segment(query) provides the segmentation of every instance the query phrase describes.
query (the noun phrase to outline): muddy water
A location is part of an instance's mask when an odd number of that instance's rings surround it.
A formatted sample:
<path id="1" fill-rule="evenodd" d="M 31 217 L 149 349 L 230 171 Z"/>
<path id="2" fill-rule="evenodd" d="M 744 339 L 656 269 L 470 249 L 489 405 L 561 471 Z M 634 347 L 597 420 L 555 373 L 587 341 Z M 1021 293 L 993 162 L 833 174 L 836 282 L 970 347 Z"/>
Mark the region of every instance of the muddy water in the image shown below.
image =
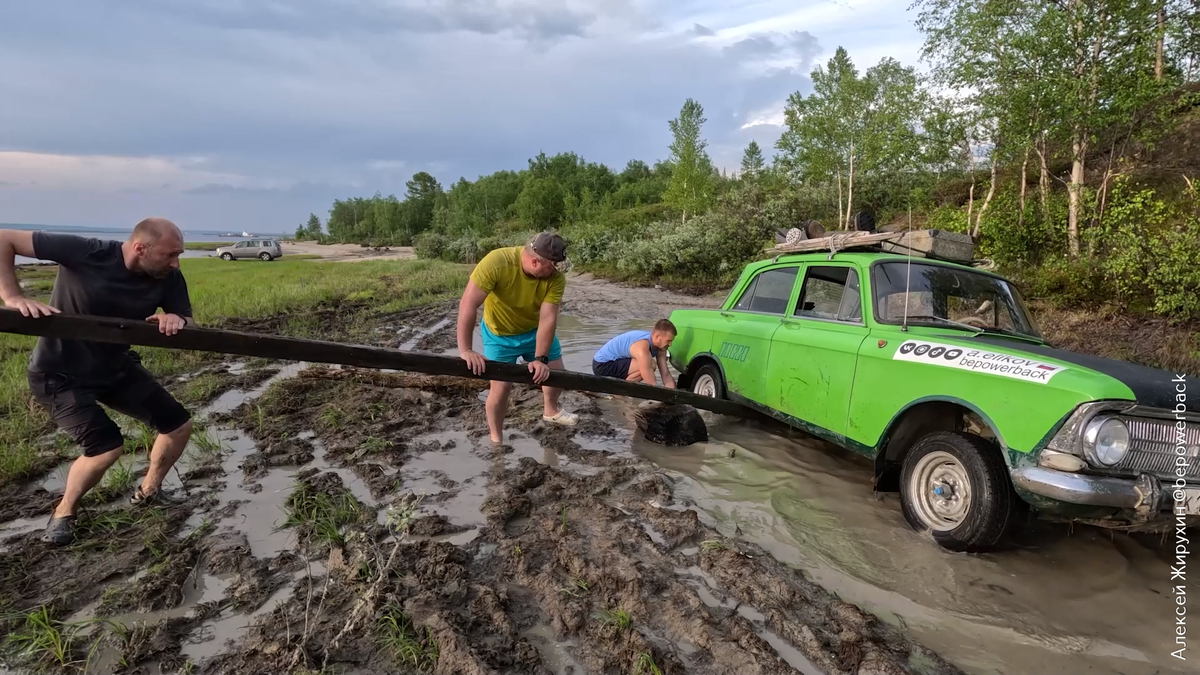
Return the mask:
<path id="1" fill-rule="evenodd" d="M 1154 553 L 1125 535 L 1078 527 L 1073 533 L 1051 527 L 1026 549 L 979 557 L 944 552 L 906 526 L 895 498 L 873 499 L 869 465 L 812 439 L 783 438 L 746 424 L 725 420 L 710 424 L 711 442 L 674 450 L 635 440 L 635 451 L 664 468 L 675 481 L 675 498 L 694 503 L 711 526 L 758 543 L 780 560 L 804 569 L 816 582 L 884 620 L 907 626 L 916 639 L 970 673 L 1142 673 L 1191 672 L 1169 655 L 1174 647 L 1169 568 Z"/>

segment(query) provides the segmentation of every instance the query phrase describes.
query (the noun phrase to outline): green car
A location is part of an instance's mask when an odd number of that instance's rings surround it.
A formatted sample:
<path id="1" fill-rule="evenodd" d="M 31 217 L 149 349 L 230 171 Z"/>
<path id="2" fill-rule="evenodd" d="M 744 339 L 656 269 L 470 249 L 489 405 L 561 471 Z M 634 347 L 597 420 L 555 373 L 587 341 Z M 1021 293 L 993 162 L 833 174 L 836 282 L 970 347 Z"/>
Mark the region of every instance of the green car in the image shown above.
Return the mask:
<path id="1" fill-rule="evenodd" d="M 849 251 L 788 254 L 748 264 L 720 310 L 679 310 L 669 316 L 679 331 L 670 351 L 672 365 L 682 374 L 678 386 L 699 394 L 738 401 L 787 424 L 874 460 L 876 490 L 899 492 L 905 519 L 915 530 L 929 532 L 940 545 L 957 551 L 981 551 L 999 547 L 1024 513 L 1121 529 L 1161 529 L 1200 513 L 1200 389 L 1189 397 L 1183 375 L 1052 348 L 1042 339 L 1015 285 L 999 276 L 964 264 L 880 252 Z"/>

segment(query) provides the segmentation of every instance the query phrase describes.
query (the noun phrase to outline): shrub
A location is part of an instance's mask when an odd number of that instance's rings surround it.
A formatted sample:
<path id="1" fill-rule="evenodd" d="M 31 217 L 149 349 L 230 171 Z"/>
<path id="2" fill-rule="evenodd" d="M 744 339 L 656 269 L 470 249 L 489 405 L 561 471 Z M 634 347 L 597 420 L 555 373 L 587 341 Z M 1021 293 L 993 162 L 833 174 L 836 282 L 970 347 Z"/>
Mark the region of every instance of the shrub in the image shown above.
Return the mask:
<path id="1" fill-rule="evenodd" d="M 617 257 L 616 268 L 624 273 L 654 278 L 672 276 L 707 282 L 732 282 L 740 274 L 745 264 L 763 249 L 766 237 L 761 227 L 743 222 L 723 213 L 713 212 L 690 219 L 686 223 L 663 222 L 651 224 L 644 233 L 621 250 L 613 253 Z"/>
<path id="2" fill-rule="evenodd" d="M 415 237 L 413 243 L 414 251 L 418 258 L 435 259 L 440 259 L 449 242 L 449 238 L 439 232 L 427 231 Z"/>

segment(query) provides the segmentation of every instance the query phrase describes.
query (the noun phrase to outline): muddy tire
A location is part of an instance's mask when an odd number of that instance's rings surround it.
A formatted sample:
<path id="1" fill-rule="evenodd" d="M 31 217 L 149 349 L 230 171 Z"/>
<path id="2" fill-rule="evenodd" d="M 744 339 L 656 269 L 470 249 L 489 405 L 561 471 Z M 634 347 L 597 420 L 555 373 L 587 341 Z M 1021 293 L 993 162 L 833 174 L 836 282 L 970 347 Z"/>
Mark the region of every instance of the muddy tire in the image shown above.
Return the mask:
<path id="1" fill-rule="evenodd" d="M 900 482 L 901 500 L 904 517 L 911 527 L 918 532 L 929 532 L 939 545 L 950 550 L 962 552 L 982 552 L 998 548 L 1009 534 L 1018 516 L 1018 500 L 1010 481 L 1007 468 L 995 446 L 978 436 L 959 432 L 938 431 L 927 435 L 915 444 L 904 459 Z"/>
<path id="2" fill-rule="evenodd" d="M 234 259 L 233 258 L 232 254 L 228 253 L 222 253 L 220 257 L 221 257 L 222 260 L 228 261 L 232 261 Z"/>
<path id="3" fill-rule="evenodd" d="M 265 262 L 268 262 L 272 260 L 271 253 L 264 252 L 259 255 L 260 259 Z"/>
<path id="4" fill-rule="evenodd" d="M 725 388 L 722 376 L 718 367 L 711 363 L 707 363 L 698 369 L 692 377 L 690 388 L 691 392 L 703 396 L 721 399 L 725 399 Z"/>

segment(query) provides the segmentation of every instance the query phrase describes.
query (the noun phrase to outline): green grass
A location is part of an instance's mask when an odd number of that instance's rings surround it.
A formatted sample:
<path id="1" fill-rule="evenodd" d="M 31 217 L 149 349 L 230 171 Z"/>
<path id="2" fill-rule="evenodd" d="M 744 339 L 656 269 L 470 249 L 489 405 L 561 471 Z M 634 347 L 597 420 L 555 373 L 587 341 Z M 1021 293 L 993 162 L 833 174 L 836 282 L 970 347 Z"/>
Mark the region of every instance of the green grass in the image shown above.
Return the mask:
<path id="1" fill-rule="evenodd" d="M 617 607 L 616 609 L 604 610 L 598 613 L 597 617 L 600 623 L 613 629 L 618 632 L 628 629 L 632 626 L 632 616 L 628 611 L 621 607 Z"/>
<path id="2" fill-rule="evenodd" d="M 201 454 L 210 456 L 215 455 L 223 453 L 224 447 L 219 439 L 211 430 L 201 428 L 197 424 L 193 430 L 189 443 L 193 447 Z"/>
<path id="3" fill-rule="evenodd" d="M 649 653 L 642 652 L 637 655 L 635 659 L 635 664 L 634 675 L 662 675 L 661 671 L 654 661 L 652 657 Z"/>
<path id="4" fill-rule="evenodd" d="M 361 505 L 348 490 L 343 489 L 334 496 L 316 490 L 306 482 L 298 482 L 289 496 L 284 506 L 287 519 L 282 528 L 294 527 L 301 531 L 301 536 L 309 538 L 324 549 L 334 545 L 342 546 L 345 542 L 342 528 L 351 524 L 361 522 L 366 518 L 367 514 Z"/>
<path id="5" fill-rule="evenodd" d="M 132 492 L 136 479 L 133 469 L 133 460 L 124 456 L 106 471 L 100 485 L 85 496 L 85 501 L 95 503 L 105 503 L 118 497 Z"/>
<path id="6" fill-rule="evenodd" d="M 35 672 L 85 672 L 90 661 L 100 643 L 100 639 L 86 634 L 96 625 L 114 625 L 102 619 L 96 619 L 67 623 L 53 618 L 48 607 L 42 606 L 22 614 L 3 617 L 6 623 L 20 624 L 3 639 L 2 648 L 6 658 Z M 80 658 L 80 650 L 90 642 L 90 646 L 84 658 Z"/>
<path id="7" fill-rule="evenodd" d="M 468 268 L 436 261 L 371 261 L 348 263 L 324 262 L 293 256 L 270 263 L 229 263 L 213 258 L 188 258 L 181 260 L 197 322 L 204 326 L 219 326 L 226 316 L 259 319 L 279 315 L 295 315 L 324 304 L 347 300 L 364 303 L 369 312 L 392 312 L 457 297 L 466 281 Z M 24 372 L 36 338 L 0 332 L 0 484 L 29 479 L 68 456 L 69 446 L 39 450 L 38 439 L 54 430 L 46 411 L 32 400 Z M 200 352 L 137 348 L 145 366 L 158 376 L 165 377 L 193 371 L 218 357 Z M 17 273 L 29 296 L 48 302 L 56 267 L 21 267 Z M 308 320 L 296 318 L 294 325 L 283 323 L 283 330 L 312 330 Z M 208 385 L 201 381 L 192 393 L 201 394 Z"/>
<path id="8" fill-rule="evenodd" d="M 438 644 L 430 629 L 425 628 L 424 635 L 414 628 L 409 618 L 405 616 L 399 607 L 391 606 L 384 613 L 377 622 L 377 641 L 381 648 L 387 651 L 398 665 L 412 668 L 419 672 L 431 672 L 437 664 L 439 657 Z"/>
<path id="9" fill-rule="evenodd" d="M 195 404 L 205 403 L 217 393 L 222 383 L 221 377 L 213 373 L 204 373 L 189 379 L 184 385 L 180 393 L 181 402 Z"/>

